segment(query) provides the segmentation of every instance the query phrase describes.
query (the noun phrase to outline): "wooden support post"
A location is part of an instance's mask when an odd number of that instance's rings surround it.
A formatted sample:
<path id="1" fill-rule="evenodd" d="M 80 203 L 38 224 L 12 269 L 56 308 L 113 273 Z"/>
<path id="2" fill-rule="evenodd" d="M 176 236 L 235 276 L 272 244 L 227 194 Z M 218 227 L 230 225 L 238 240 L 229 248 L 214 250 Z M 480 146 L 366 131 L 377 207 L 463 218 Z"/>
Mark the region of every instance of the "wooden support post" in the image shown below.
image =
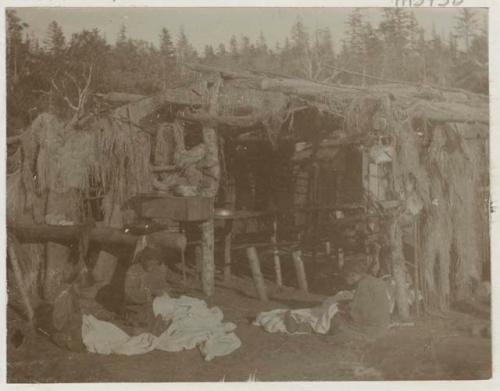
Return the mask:
<path id="1" fill-rule="evenodd" d="M 182 274 L 183 282 L 184 286 L 187 282 L 186 271 L 185 252 L 185 249 L 181 249 L 180 252 L 181 261 L 182 269 Z"/>
<path id="2" fill-rule="evenodd" d="M 201 281 L 202 265 L 202 250 L 201 245 L 196 245 L 194 249 L 195 254 L 195 258 L 196 272 L 197 279 Z"/>
<path id="3" fill-rule="evenodd" d="M 260 262 L 258 256 L 257 251 L 255 247 L 248 247 L 246 251 L 247 252 L 247 256 L 252 274 L 253 279 L 255 284 L 257 293 L 260 300 L 264 301 L 268 300 L 265 283 L 260 267 Z"/>
<path id="4" fill-rule="evenodd" d="M 312 247 L 312 258 L 313 262 L 315 262 L 317 258 L 318 237 L 319 235 L 319 214 L 317 211 L 313 211 L 313 226 Z"/>
<path id="5" fill-rule="evenodd" d="M 33 325 L 34 313 L 24 281 L 18 257 L 14 247 L 14 239 L 7 237 L 7 250 L 11 263 L 18 288 L 21 295 L 21 298 L 26 309 L 26 313 L 29 322 L 32 327 Z"/>
<path id="6" fill-rule="evenodd" d="M 43 283 L 43 297 L 47 302 L 52 303 L 55 299 L 64 282 L 65 278 L 72 270 L 73 266 L 69 260 L 71 251 L 69 245 L 64 245 L 54 242 L 48 242 L 46 246 L 46 256 L 45 277 Z M 66 219 L 77 222 L 77 202 L 78 198 L 75 191 L 70 191 L 63 193 L 59 193 L 53 190 L 50 190 L 47 198 L 46 215 L 63 215 Z"/>
<path id="7" fill-rule="evenodd" d="M 344 253 L 342 248 L 338 248 L 337 257 L 338 269 L 341 270 L 343 269 L 344 265 Z"/>
<path id="8" fill-rule="evenodd" d="M 225 228 L 224 247 L 224 281 L 229 282 L 231 278 L 231 258 L 232 236 L 232 227 L 233 223 L 232 220 L 226 220 L 224 230 Z"/>
<path id="9" fill-rule="evenodd" d="M 206 296 L 212 296 L 215 289 L 215 272 L 214 249 L 214 221 L 212 219 L 201 223 L 201 246 L 202 262 L 201 266 L 202 282 L 202 287 L 203 291 Z"/>
<path id="10" fill-rule="evenodd" d="M 220 167 L 218 141 L 217 133 L 211 124 L 202 123 L 202 131 L 203 143 L 205 147 L 205 154 L 201 165 L 202 177 L 199 189 L 201 196 L 215 198 L 218 191 L 220 179 Z M 213 217 L 207 221 L 201 223 L 202 259 L 202 284 L 203 290 L 206 296 L 212 296 L 215 289 L 215 245 L 214 222 Z M 217 115 L 217 106 L 219 91 L 222 81 L 220 78 L 209 91 L 208 113 L 212 115 Z"/>
<path id="11" fill-rule="evenodd" d="M 420 315 L 420 302 L 419 298 L 420 294 L 420 271 L 419 248 L 419 237 L 418 239 L 419 234 L 418 229 L 419 231 L 418 219 L 414 223 L 414 259 L 415 267 L 414 282 L 415 302 L 415 306 L 416 316 L 419 317 Z"/>
<path id="12" fill-rule="evenodd" d="M 327 256 L 331 255 L 331 245 L 330 241 L 326 241 L 325 244 L 325 252 Z"/>
<path id="13" fill-rule="evenodd" d="M 402 321 L 405 321 L 409 319 L 409 311 L 408 294 L 406 284 L 406 275 L 405 260 L 403 252 L 402 231 L 398 218 L 394 216 L 391 221 L 389 229 L 390 235 L 390 240 L 392 251 L 391 257 L 392 265 L 392 271 L 393 277 L 396 283 L 396 306 L 399 316 Z"/>
<path id="14" fill-rule="evenodd" d="M 276 283 L 280 288 L 283 285 L 282 280 L 281 263 L 278 249 L 275 245 L 273 248 L 273 256 L 274 266 L 276 278 Z M 274 244 L 278 243 L 277 242 L 277 222 L 276 217 L 273 222 L 273 234 L 271 238 L 271 242 Z"/>
<path id="15" fill-rule="evenodd" d="M 301 252 L 300 250 L 296 250 L 292 252 L 292 256 L 297 275 L 298 285 L 301 290 L 305 292 L 308 292 L 308 285 L 305 270 L 303 261 L 301 256 Z"/>

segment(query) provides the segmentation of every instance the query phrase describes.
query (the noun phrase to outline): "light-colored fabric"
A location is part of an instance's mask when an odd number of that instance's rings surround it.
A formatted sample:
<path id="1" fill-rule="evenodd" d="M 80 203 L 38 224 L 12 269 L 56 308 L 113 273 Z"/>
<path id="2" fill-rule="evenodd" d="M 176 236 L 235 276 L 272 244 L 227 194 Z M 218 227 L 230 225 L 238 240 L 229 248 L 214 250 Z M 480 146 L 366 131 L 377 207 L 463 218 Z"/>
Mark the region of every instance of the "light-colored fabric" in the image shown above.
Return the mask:
<path id="1" fill-rule="evenodd" d="M 337 295 L 327 298 L 319 307 L 291 310 L 291 317 L 298 323 L 303 323 L 308 324 L 315 333 L 324 334 L 328 333 L 333 318 L 338 311 L 337 303 L 341 300 L 352 299 L 352 293 L 347 291 L 341 291 Z M 289 333 L 286 327 L 284 320 L 285 313 L 290 310 L 282 309 L 277 309 L 260 313 L 257 317 L 253 324 L 262 327 L 268 332 L 273 333 L 278 332 Z M 291 334 L 303 334 L 306 332 L 296 332 Z"/>
<path id="2" fill-rule="evenodd" d="M 130 338 L 126 333 L 116 326 L 109 322 L 99 320 L 92 315 L 83 315 L 82 328 L 82 339 L 84 344 L 89 352 L 103 354 L 110 354 L 115 352 L 115 349 L 125 344 Z"/>
<path id="3" fill-rule="evenodd" d="M 170 323 L 169 328 L 158 337 L 146 332 L 138 336 L 130 337 L 123 331 L 109 322 L 100 321 L 91 315 L 84 315 L 83 319 L 82 332 L 83 341 L 88 351 L 107 355 L 112 353 L 130 355 L 146 353 L 155 349 L 171 352 L 175 352 L 192 349 L 198 346 L 207 361 L 219 356 L 230 354 L 241 346 L 241 341 L 232 331 L 236 329 L 236 325 L 229 322 L 223 324 L 223 313 L 218 307 L 208 308 L 205 302 L 198 299 L 185 296 L 175 299 L 166 294 L 153 300 L 153 311 L 156 316 L 161 316 L 164 321 Z"/>

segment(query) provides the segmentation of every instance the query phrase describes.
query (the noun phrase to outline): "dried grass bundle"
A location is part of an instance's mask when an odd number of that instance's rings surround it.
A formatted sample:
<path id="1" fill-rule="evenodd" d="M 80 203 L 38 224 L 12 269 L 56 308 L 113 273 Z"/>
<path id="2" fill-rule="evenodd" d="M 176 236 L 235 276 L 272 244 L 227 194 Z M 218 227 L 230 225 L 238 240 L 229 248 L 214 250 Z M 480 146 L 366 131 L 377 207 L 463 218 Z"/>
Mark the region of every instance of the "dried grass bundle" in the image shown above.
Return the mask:
<path id="1" fill-rule="evenodd" d="M 49 191 L 63 194 L 77 192 L 83 198 L 93 191 L 103 194 L 113 193 L 113 204 L 117 203 L 121 204 L 130 197 L 140 192 L 148 192 L 151 188 L 150 162 L 151 150 L 150 136 L 136 127 L 119 120 L 108 118 L 97 119 L 87 130 L 68 129 L 54 115 L 42 114 L 35 120 L 23 138 L 22 192 L 18 181 L 11 185 L 20 193 L 15 200 L 25 199 L 24 207 L 31 209 L 34 215 L 45 215 L 45 199 Z M 12 195 L 11 202 L 16 202 Z"/>
<path id="2" fill-rule="evenodd" d="M 424 204 L 421 232 L 423 270 L 426 288 L 435 306 L 444 308 L 448 306 L 450 298 L 457 300 L 464 299 L 471 294 L 475 285 L 480 281 L 484 250 L 488 245 L 488 214 L 483 195 L 478 190 L 481 186 L 481 178 L 487 170 L 487 147 L 483 139 L 466 140 L 465 136 L 471 132 L 473 125 L 453 125 L 447 124 L 435 126 L 431 131 L 430 145 L 422 150 L 422 140 L 413 129 L 411 119 L 401 115 L 401 109 L 386 99 L 380 106 L 388 123 L 387 131 L 392 137 L 395 153 L 393 165 L 395 187 L 402 200 L 408 199 L 407 184 L 410 177 L 414 179 L 416 192 Z M 359 119 L 353 118 L 355 125 L 359 124 Z M 359 115 L 359 107 L 355 111 Z"/>

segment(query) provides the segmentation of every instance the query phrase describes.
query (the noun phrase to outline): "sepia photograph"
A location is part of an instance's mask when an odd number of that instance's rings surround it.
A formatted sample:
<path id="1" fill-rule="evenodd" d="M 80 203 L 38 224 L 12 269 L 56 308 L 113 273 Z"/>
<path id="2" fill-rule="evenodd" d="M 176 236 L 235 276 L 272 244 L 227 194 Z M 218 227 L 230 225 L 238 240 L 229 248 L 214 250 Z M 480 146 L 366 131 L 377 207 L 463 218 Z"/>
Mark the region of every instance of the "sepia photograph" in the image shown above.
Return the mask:
<path id="1" fill-rule="evenodd" d="M 490 198 L 490 146 L 489 9 L 454 0 L 444 7 L 419 7 L 403 1 L 387 2 L 388 8 L 348 7 L 3 7 L 5 24 L 6 219 L 5 254 L 6 383 L 115 383 L 484 380 L 492 378 L 490 223 L 493 207 Z"/>

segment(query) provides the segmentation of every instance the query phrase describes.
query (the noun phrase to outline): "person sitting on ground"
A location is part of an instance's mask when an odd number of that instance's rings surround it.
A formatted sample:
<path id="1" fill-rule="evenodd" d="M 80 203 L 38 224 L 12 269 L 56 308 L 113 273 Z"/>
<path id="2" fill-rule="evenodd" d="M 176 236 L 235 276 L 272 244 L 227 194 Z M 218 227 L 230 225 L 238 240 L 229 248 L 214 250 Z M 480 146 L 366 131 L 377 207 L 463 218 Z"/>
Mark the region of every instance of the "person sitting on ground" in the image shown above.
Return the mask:
<path id="1" fill-rule="evenodd" d="M 348 285 L 355 287 L 354 294 L 348 291 L 342 291 L 333 296 L 326 299 L 318 309 L 325 312 L 333 304 L 337 305 L 338 311 L 331 320 L 329 334 L 334 335 L 340 341 L 347 341 L 357 339 L 374 338 L 383 334 L 388 328 L 390 321 L 390 304 L 385 283 L 381 280 L 366 273 L 366 265 L 363 259 L 352 259 L 345 265 L 342 274 Z M 310 333 L 315 332 L 310 324 L 294 320 L 293 311 L 287 311 L 284 315 L 284 321 L 287 331 L 293 333 Z"/>
<path id="2" fill-rule="evenodd" d="M 156 296 L 159 296 L 168 291 L 168 286 L 166 281 L 167 269 L 164 263 L 160 261 L 162 255 L 155 249 L 147 246 L 139 255 L 139 261 L 130 266 L 126 273 L 124 286 L 126 302 L 133 304 L 142 304 L 151 303 Z"/>
<path id="3" fill-rule="evenodd" d="M 349 285 L 355 287 L 355 290 L 352 301 L 346 305 L 339 305 L 339 312 L 333 317 L 330 330 L 330 334 L 343 336 L 348 339 L 352 338 L 361 337 L 375 338 L 381 335 L 388 330 L 390 322 L 390 303 L 385 283 L 380 279 L 366 273 L 366 264 L 361 260 L 354 259 L 346 264 L 342 273 L 344 278 Z"/>

